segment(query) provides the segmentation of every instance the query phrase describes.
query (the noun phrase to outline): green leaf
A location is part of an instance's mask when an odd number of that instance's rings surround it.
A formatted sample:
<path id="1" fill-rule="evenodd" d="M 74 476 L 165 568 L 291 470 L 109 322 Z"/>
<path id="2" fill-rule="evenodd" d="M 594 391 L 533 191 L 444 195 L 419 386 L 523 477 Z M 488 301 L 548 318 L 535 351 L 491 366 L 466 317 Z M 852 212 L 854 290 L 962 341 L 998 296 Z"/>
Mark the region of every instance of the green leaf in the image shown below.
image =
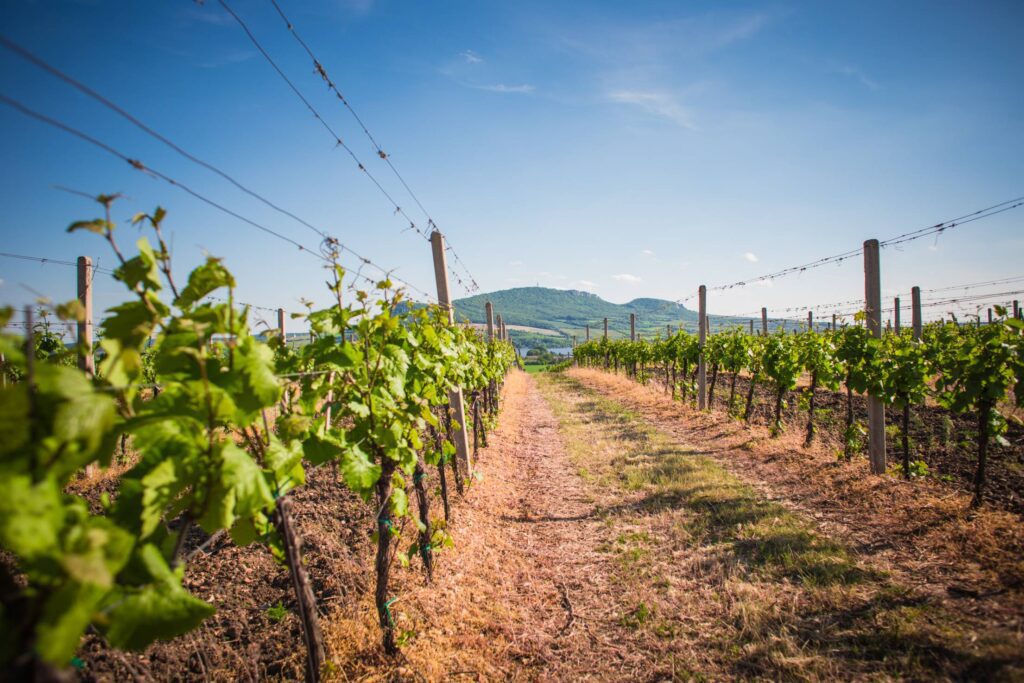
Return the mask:
<path id="1" fill-rule="evenodd" d="M 61 499 L 60 487 L 54 478 L 46 478 L 34 485 L 28 475 L 0 476 L 0 544 L 26 562 L 33 563 L 59 551 L 60 545 L 60 534 L 64 526 L 65 511 Z"/>
<path id="2" fill-rule="evenodd" d="M 189 277 L 188 283 L 174 303 L 180 308 L 187 309 L 217 289 L 224 287 L 235 288 L 235 281 L 232 275 L 222 264 L 220 259 L 210 257 L 204 265 L 193 270 Z"/>
<path id="3" fill-rule="evenodd" d="M 340 469 L 346 484 L 354 491 L 365 497 L 369 495 L 381 474 L 381 469 L 379 465 L 372 462 L 367 454 L 356 444 L 351 444 L 343 451 Z"/>
<path id="4" fill-rule="evenodd" d="M 107 593 L 106 589 L 93 584 L 83 584 L 71 581 L 63 585 L 46 600 L 36 631 L 36 650 L 43 659 L 59 667 L 65 666 L 78 648 L 81 637 L 89 625 L 100 602 Z"/>
<path id="5" fill-rule="evenodd" d="M 108 641 L 115 647 L 128 650 L 141 650 L 157 639 L 166 640 L 195 629 L 208 617 L 216 612 L 213 606 L 192 596 L 177 584 L 167 581 L 142 588 L 139 592 L 125 594 L 121 600 L 115 601 L 109 615 L 111 624 L 106 633 Z"/>

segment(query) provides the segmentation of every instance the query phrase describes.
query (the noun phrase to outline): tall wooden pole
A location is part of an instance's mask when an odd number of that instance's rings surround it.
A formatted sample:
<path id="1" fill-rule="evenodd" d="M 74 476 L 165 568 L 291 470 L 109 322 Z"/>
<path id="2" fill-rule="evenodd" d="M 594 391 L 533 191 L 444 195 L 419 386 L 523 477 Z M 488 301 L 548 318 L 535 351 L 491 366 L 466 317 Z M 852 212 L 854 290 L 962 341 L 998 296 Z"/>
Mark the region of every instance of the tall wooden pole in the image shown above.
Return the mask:
<path id="1" fill-rule="evenodd" d="M 486 326 L 487 340 L 491 342 L 494 338 L 494 329 L 493 306 L 491 302 L 487 301 L 485 304 Z"/>
<path id="2" fill-rule="evenodd" d="M 767 311 L 766 307 L 762 307 L 761 311 L 762 327 L 762 335 L 767 336 L 768 334 L 768 320 Z"/>
<path id="3" fill-rule="evenodd" d="M 287 340 L 286 333 L 286 318 L 284 308 L 277 309 L 278 327 L 279 334 L 283 344 L 286 344 Z"/>
<path id="4" fill-rule="evenodd" d="M 993 310 L 991 307 L 987 309 L 987 322 L 990 326 L 993 322 Z"/>
<path id="5" fill-rule="evenodd" d="M 78 362 L 79 368 L 91 376 L 95 374 L 95 364 L 93 346 L 93 307 L 92 284 L 94 274 L 90 256 L 79 256 L 77 260 L 77 288 L 78 300 L 84 311 L 83 317 L 78 323 L 78 330 L 79 353 Z"/>
<path id="6" fill-rule="evenodd" d="M 636 341 L 636 317 L 635 313 L 630 313 L 630 337 L 631 341 Z"/>
<path id="7" fill-rule="evenodd" d="M 813 331 L 813 313 L 812 311 L 808 311 L 807 315 L 808 327 L 808 331 Z"/>
<path id="8" fill-rule="evenodd" d="M 604 323 L 604 339 L 608 339 L 609 329 L 609 327 L 608 318 L 604 318 L 603 325 Z"/>
<path id="9" fill-rule="evenodd" d="M 901 301 L 900 297 L 895 297 L 894 302 L 894 328 L 896 333 L 899 334 L 901 331 Z"/>
<path id="10" fill-rule="evenodd" d="M 914 340 L 921 340 L 923 329 L 921 302 L 921 288 L 915 285 L 912 289 L 912 332 Z"/>
<path id="11" fill-rule="evenodd" d="M 588 343 L 590 340 L 590 327 L 588 323 L 586 326 L 585 338 Z"/>
<path id="12" fill-rule="evenodd" d="M 834 331 L 836 330 L 837 319 L 837 315 L 833 312 L 832 317 L 831 329 Z"/>
<path id="13" fill-rule="evenodd" d="M 438 303 L 447 310 L 449 324 L 454 324 L 454 311 L 450 297 L 444 238 L 440 232 L 435 230 L 431 235 L 430 239 L 432 248 Z M 454 418 L 460 426 L 459 430 L 454 432 L 456 455 L 458 460 L 465 468 L 466 475 L 471 475 L 472 470 L 466 425 L 465 409 L 461 387 L 449 391 L 449 400 L 454 413 Z"/>
<path id="14" fill-rule="evenodd" d="M 1013 312 L 1013 318 L 1021 318 L 1021 310 L 1019 300 L 1013 300 L 1012 304 Z"/>
<path id="15" fill-rule="evenodd" d="M 749 333 L 752 337 L 754 333 L 754 320 L 750 318 L 749 323 Z"/>
<path id="16" fill-rule="evenodd" d="M 869 333 L 877 338 L 881 338 L 882 333 L 880 311 L 881 313 L 881 293 L 879 251 L 878 239 L 864 241 L 865 299 L 866 322 Z M 884 407 L 881 400 L 869 394 L 868 399 L 869 456 L 872 474 L 884 474 L 886 469 L 885 416 Z"/>
<path id="17" fill-rule="evenodd" d="M 706 287 L 702 284 L 699 288 L 699 346 L 700 350 L 699 354 L 698 377 L 698 407 L 701 411 L 706 408 L 706 370 L 705 349 L 707 333 L 706 296 Z"/>

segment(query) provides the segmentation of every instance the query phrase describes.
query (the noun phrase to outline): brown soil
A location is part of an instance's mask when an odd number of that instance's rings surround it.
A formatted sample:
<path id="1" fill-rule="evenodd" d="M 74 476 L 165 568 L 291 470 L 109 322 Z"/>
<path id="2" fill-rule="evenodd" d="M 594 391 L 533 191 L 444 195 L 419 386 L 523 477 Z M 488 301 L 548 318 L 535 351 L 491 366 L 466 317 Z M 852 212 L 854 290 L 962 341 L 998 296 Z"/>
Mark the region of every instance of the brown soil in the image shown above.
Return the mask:
<path id="1" fill-rule="evenodd" d="M 977 417 L 971 414 L 956 414 L 930 401 L 925 405 L 912 408 L 910 423 L 910 460 L 923 460 L 928 466 L 930 474 L 963 491 L 973 490 L 973 480 L 977 465 Z M 1005 446 L 990 439 L 984 500 L 991 505 L 1024 514 L 1024 427 L 1019 410 L 1011 406 L 1003 406 L 1008 421 Z M 816 394 L 816 438 L 836 452 L 842 452 L 847 408 L 845 390 L 834 391 L 818 387 Z M 801 395 L 809 385 L 809 377 L 803 376 L 797 391 L 787 392 L 784 400 L 783 423 L 788 430 L 803 433 L 807 423 L 806 405 L 802 404 Z M 750 420 L 752 424 L 767 426 L 774 420 L 774 392 L 765 380 L 756 385 Z M 902 463 L 902 444 L 899 433 L 902 412 L 897 409 L 887 408 L 887 450 L 890 463 Z M 731 374 L 720 372 L 715 390 L 714 406 L 723 411 L 729 398 Z M 749 378 L 742 373 L 736 380 L 736 413 L 742 414 L 750 384 Z M 854 420 L 867 424 L 867 402 L 864 395 L 853 394 Z M 664 371 L 659 368 L 648 369 L 649 384 L 665 390 Z"/>
<path id="2" fill-rule="evenodd" d="M 698 446 L 700 453 L 713 458 L 768 497 L 816 521 L 823 532 L 850 545 L 854 550 L 910 585 L 920 586 L 958 610 L 992 619 L 992 623 L 1019 630 L 1024 622 L 1024 531 L 1020 515 L 992 508 L 971 511 L 968 493 L 932 479 L 905 481 L 896 476 L 869 476 L 865 458 L 840 463 L 828 441 L 803 449 L 803 431 L 791 428 L 780 438 L 771 438 L 766 427 L 747 425 L 719 410 L 701 413 L 687 405 L 668 399 L 659 385 L 643 386 L 622 376 L 591 369 L 571 369 L 568 375 L 604 395 L 609 396 L 675 437 Z"/>

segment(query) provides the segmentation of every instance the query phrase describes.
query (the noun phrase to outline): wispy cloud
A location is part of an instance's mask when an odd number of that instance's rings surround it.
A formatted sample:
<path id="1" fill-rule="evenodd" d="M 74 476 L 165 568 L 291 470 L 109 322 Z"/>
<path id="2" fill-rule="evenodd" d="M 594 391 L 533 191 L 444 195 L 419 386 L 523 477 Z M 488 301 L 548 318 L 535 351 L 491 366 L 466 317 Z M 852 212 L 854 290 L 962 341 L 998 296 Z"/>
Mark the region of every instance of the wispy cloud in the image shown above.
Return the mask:
<path id="1" fill-rule="evenodd" d="M 643 249 L 641 253 L 646 256 L 654 256 L 655 254 L 656 253 L 652 250 L 648 249 Z"/>
<path id="2" fill-rule="evenodd" d="M 571 282 L 569 286 L 573 288 L 585 291 L 589 291 L 597 289 L 600 286 L 596 283 L 588 280 L 578 280 Z"/>
<path id="3" fill-rule="evenodd" d="M 860 69 L 852 66 L 843 66 L 836 69 L 837 73 L 857 81 L 871 90 L 878 90 L 879 84 L 868 76 Z"/>
<path id="4" fill-rule="evenodd" d="M 464 50 L 463 52 L 459 53 L 459 57 L 467 64 L 478 64 L 484 61 L 478 54 L 471 50 Z"/>
<path id="5" fill-rule="evenodd" d="M 500 84 L 478 85 L 471 85 L 470 87 L 481 90 L 500 93 L 509 93 L 528 94 L 534 92 L 535 86 L 531 84 L 508 85 L 499 83 Z"/>
<path id="6" fill-rule="evenodd" d="M 743 254 L 744 259 L 752 263 L 757 263 L 760 259 L 753 253 L 748 251 Z"/>
<path id="7" fill-rule="evenodd" d="M 612 276 L 614 280 L 625 283 L 630 284 L 638 284 L 643 280 L 639 277 L 631 274 L 625 273 L 617 274 Z"/>
<path id="8" fill-rule="evenodd" d="M 612 102 L 636 107 L 649 114 L 666 119 L 684 128 L 692 130 L 696 128 L 690 110 L 677 101 L 676 97 L 667 91 L 659 90 L 613 90 L 606 94 L 607 99 Z"/>

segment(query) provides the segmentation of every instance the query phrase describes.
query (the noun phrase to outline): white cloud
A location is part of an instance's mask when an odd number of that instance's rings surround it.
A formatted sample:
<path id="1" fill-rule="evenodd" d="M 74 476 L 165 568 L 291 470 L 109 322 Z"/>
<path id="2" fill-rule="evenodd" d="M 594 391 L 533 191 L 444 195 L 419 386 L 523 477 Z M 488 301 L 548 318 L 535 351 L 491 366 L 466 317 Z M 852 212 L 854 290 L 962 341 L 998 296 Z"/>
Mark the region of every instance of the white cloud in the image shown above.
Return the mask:
<path id="1" fill-rule="evenodd" d="M 648 249 L 643 249 L 641 253 L 646 256 L 654 256 L 655 254 L 656 253 L 652 250 Z"/>
<path id="2" fill-rule="evenodd" d="M 666 91 L 658 90 L 633 90 L 626 89 L 610 91 L 606 94 L 606 98 L 611 102 L 633 106 L 649 114 L 666 119 L 681 127 L 693 130 L 695 127 L 690 110 L 678 102 L 674 95 Z"/>
<path id="3" fill-rule="evenodd" d="M 468 64 L 475 64 L 482 63 L 483 60 L 478 54 L 471 50 L 464 50 L 463 52 L 459 53 L 459 57 Z"/>
<path id="4" fill-rule="evenodd" d="M 595 290 L 600 286 L 596 283 L 588 280 L 577 280 L 570 283 L 569 286 L 573 288 L 585 291 Z"/>
<path id="5" fill-rule="evenodd" d="M 879 87 L 878 83 L 871 79 L 862 71 L 856 67 L 848 66 L 843 66 L 836 70 L 839 74 L 855 80 L 871 90 L 877 90 Z"/>
<path id="6" fill-rule="evenodd" d="M 535 88 L 532 84 L 526 84 L 512 85 L 500 84 L 482 85 L 478 85 L 470 86 L 477 89 L 491 92 L 527 94 L 534 92 Z"/>
<path id="7" fill-rule="evenodd" d="M 749 262 L 753 263 L 757 263 L 760 259 L 753 253 L 748 251 L 743 254 L 744 258 Z"/>
<path id="8" fill-rule="evenodd" d="M 639 277 L 628 273 L 624 273 L 622 274 L 617 274 L 613 276 L 614 280 L 630 284 L 638 284 L 643 280 Z"/>
<path id="9" fill-rule="evenodd" d="M 510 266 L 516 267 L 524 265 L 524 262 L 521 260 L 512 260 L 508 262 L 509 267 Z"/>

